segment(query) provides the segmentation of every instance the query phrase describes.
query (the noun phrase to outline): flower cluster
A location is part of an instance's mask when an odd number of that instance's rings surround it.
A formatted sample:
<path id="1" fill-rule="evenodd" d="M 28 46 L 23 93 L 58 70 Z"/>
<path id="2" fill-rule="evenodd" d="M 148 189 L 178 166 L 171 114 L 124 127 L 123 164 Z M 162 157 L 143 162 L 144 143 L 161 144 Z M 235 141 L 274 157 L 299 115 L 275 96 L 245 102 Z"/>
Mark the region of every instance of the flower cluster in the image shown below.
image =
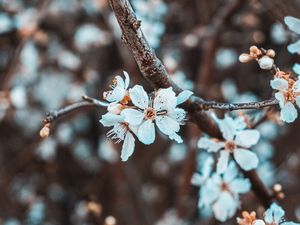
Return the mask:
<path id="1" fill-rule="evenodd" d="M 198 146 L 200 149 L 204 149 L 210 152 L 216 152 L 220 151 L 220 155 L 219 159 L 217 163 L 217 173 L 224 173 L 228 167 L 228 163 L 231 153 L 235 160 L 241 168 L 247 171 L 254 169 L 258 166 L 258 158 L 256 154 L 248 149 L 259 141 L 260 134 L 257 130 L 253 129 L 247 129 L 246 124 L 243 118 L 239 117 L 234 119 L 226 115 L 224 119 L 219 119 L 215 116 L 213 116 L 218 124 L 223 136 L 224 140 L 215 139 L 211 139 L 207 137 L 202 137 L 198 142 Z"/>
<path id="2" fill-rule="evenodd" d="M 241 177 L 235 164 L 233 161 L 230 162 L 228 167 L 224 174 L 212 173 L 211 175 L 213 161 L 211 157 L 208 157 L 204 163 L 202 168 L 201 173 L 197 173 L 193 175 L 192 180 L 192 184 L 197 186 L 201 186 L 199 193 L 199 200 L 198 204 L 199 208 L 206 208 L 211 209 L 217 219 L 223 222 L 232 217 L 240 206 L 239 195 L 246 193 L 251 189 L 251 185 L 249 180 Z"/>
<path id="3" fill-rule="evenodd" d="M 274 202 L 270 207 L 270 208 L 265 211 L 263 219 L 257 219 L 256 217 L 256 213 L 254 212 L 249 213 L 245 211 L 242 214 L 243 218 L 237 218 L 237 221 L 239 225 L 299 225 L 299 223 L 289 222 L 284 220 L 285 211 L 278 205 Z"/>
<path id="4" fill-rule="evenodd" d="M 136 85 L 132 88 L 128 89 L 130 80 L 128 74 L 124 72 L 125 80 L 120 76 L 115 77 L 111 86 L 111 90 L 104 92 L 103 97 L 110 103 L 107 109 L 107 113 L 103 115 L 100 121 L 105 127 L 114 127 L 111 131 L 108 132 L 108 137 L 110 137 L 118 142 L 124 141 L 121 153 L 121 157 L 122 161 L 126 161 L 132 154 L 134 150 L 135 140 L 135 136 L 143 143 L 147 145 L 152 144 L 155 139 L 155 123 L 161 132 L 166 135 L 172 140 L 182 143 L 182 139 L 178 134 L 180 126 L 184 124 L 186 116 L 186 113 L 183 109 L 176 107 L 180 104 L 184 102 L 192 95 L 192 91 L 183 91 L 177 96 L 171 87 L 157 90 L 156 92 L 149 97 L 141 85 Z"/>
<path id="5" fill-rule="evenodd" d="M 250 51 L 248 55 L 248 53 L 244 53 L 239 56 L 239 61 L 243 63 L 245 63 L 255 60 L 257 61 L 261 69 L 269 70 L 272 69 L 272 68 L 274 64 L 275 51 L 271 49 L 266 50 L 262 49 L 260 49 L 256 46 L 251 46 L 249 50 Z"/>

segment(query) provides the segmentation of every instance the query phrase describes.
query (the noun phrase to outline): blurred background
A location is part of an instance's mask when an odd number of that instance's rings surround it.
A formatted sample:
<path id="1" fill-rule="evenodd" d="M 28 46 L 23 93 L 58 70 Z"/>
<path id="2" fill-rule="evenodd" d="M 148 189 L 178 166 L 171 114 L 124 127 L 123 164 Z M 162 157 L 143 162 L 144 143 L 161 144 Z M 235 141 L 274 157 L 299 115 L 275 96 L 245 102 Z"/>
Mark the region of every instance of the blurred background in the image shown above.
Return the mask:
<path id="1" fill-rule="evenodd" d="M 39 134 L 46 112 L 80 100 L 83 94 L 102 99 L 102 95 L 115 75 L 121 74 L 124 69 L 130 74 L 132 84 L 141 83 L 149 92 L 153 88 L 143 79 L 131 54 L 121 40 L 121 33 L 107 0 L 0 0 L 0 224 L 9 225 L 29 224 L 66 225 L 70 224 L 131 225 L 148 225 L 219 224 L 209 213 L 197 208 L 198 189 L 190 184 L 192 174 L 200 168 L 203 155 L 195 146 L 202 132 L 190 122 L 181 130 L 186 144 L 175 144 L 159 134 L 155 143 L 149 146 L 137 144 L 134 155 L 125 163 L 119 161 L 121 145 L 115 144 L 106 138 L 107 129 L 102 127 L 99 120 L 105 110 L 88 109 L 75 112 L 55 122 L 47 139 L 40 139 Z M 300 18 L 300 0 L 294 0 L 154 0 L 130 0 L 142 24 L 142 28 L 150 44 L 166 66 L 174 81 L 183 88 L 192 90 L 207 99 L 236 102 L 246 102 L 270 98 L 272 91 L 268 83 L 273 75 L 259 69 L 256 63 L 240 64 L 237 57 L 252 45 L 275 49 L 276 55 L 275 63 L 283 70 L 291 71 L 295 63 L 300 62 L 300 55 L 290 55 L 285 47 L 299 37 L 287 30 L 282 21 L 285 16 L 290 15 Z M 286 198 L 281 201 L 290 218 L 300 221 L 300 159 L 299 120 L 292 125 L 279 124 L 275 115 L 259 126 L 262 137 L 255 149 L 258 153 L 261 161 L 258 171 L 261 178 L 270 187 L 277 183 L 282 184 Z M 256 210 L 260 204 L 258 199 L 251 193 L 242 197 L 243 209 Z M 249 110 L 248 115 L 256 116 L 255 112 Z M 236 224 L 234 219 L 226 224 Z"/>

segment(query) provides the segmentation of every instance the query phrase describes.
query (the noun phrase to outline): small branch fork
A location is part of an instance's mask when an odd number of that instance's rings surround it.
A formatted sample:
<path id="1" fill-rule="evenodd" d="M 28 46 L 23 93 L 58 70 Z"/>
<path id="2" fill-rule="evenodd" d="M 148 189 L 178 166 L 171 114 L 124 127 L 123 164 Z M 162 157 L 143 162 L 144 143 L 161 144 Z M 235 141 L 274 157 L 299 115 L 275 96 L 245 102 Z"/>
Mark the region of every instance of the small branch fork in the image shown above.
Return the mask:
<path id="1" fill-rule="evenodd" d="M 110 3 L 123 33 L 122 39 L 131 51 L 136 61 L 143 76 L 153 85 L 155 89 L 171 87 L 178 94 L 183 90 L 174 84 L 169 76 L 165 67 L 148 44 L 140 28 L 141 22 L 137 19 L 133 10 L 128 0 L 109 0 Z M 192 121 L 204 132 L 213 137 L 221 138 L 222 136 L 218 127 L 205 110 L 214 109 L 226 110 L 259 109 L 266 107 L 277 105 L 278 101 L 274 98 L 258 102 L 246 103 L 221 103 L 213 101 L 208 101 L 196 96 L 192 96 L 189 101 L 185 102 L 182 106 L 188 113 Z M 85 108 L 94 107 L 94 108 L 107 107 L 107 103 L 87 96 L 83 96 L 83 101 L 75 103 L 58 110 L 50 112 L 43 121 L 44 125 L 50 124 L 55 120 L 71 112 Z M 258 176 L 255 170 L 247 172 L 243 170 L 244 175 L 252 182 L 252 189 L 261 202 L 266 208 L 269 207 L 274 200 L 272 194 L 265 186 Z"/>

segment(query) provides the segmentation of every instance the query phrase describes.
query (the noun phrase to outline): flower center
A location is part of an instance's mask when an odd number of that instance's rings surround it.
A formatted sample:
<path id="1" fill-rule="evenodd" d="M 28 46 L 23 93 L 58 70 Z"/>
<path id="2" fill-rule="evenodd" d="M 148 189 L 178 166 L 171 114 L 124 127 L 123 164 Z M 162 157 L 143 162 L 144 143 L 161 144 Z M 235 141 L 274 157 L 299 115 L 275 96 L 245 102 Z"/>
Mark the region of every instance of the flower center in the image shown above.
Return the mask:
<path id="1" fill-rule="evenodd" d="M 223 182 L 222 182 L 220 186 L 221 191 L 226 191 L 230 192 L 229 185 L 227 183 Z"/>
<path id="2" fill-rule="evenodd" d="M 156 116 L 156 111 L 152 108 L 148 107 L 150 108 L 147 108 L 144 112 L 144 117 L 145 119 L 154 120 Z"/>
<path id="3" fill-rule="evenodd" d="M 225 149 L 230 152 L 232 153 L 236 148 L 236 145 L 234 141 L 229 141 L 225 142 Z"/>

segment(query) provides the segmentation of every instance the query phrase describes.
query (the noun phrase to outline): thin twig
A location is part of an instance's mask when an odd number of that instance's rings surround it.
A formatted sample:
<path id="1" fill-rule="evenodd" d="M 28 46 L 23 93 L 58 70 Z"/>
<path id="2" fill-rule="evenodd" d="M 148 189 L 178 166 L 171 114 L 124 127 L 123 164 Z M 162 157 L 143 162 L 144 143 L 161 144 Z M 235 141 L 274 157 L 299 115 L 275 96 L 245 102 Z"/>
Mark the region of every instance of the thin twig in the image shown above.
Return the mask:
<path id="1" fill-rule="evenodd" d="M 47 115 L 47 116 L 42 122 L 45 124 L 51 123 L 55 120 L 74 111 L 79 110 L 84 108 L 93 107 L 99 108 L 104 107 L 106 107 L 108 104 L 105 102 L 100 101 L 87 96 L 83 96 L 84 101 L 77 102 L 60 109 L 48 112 Z"/>

